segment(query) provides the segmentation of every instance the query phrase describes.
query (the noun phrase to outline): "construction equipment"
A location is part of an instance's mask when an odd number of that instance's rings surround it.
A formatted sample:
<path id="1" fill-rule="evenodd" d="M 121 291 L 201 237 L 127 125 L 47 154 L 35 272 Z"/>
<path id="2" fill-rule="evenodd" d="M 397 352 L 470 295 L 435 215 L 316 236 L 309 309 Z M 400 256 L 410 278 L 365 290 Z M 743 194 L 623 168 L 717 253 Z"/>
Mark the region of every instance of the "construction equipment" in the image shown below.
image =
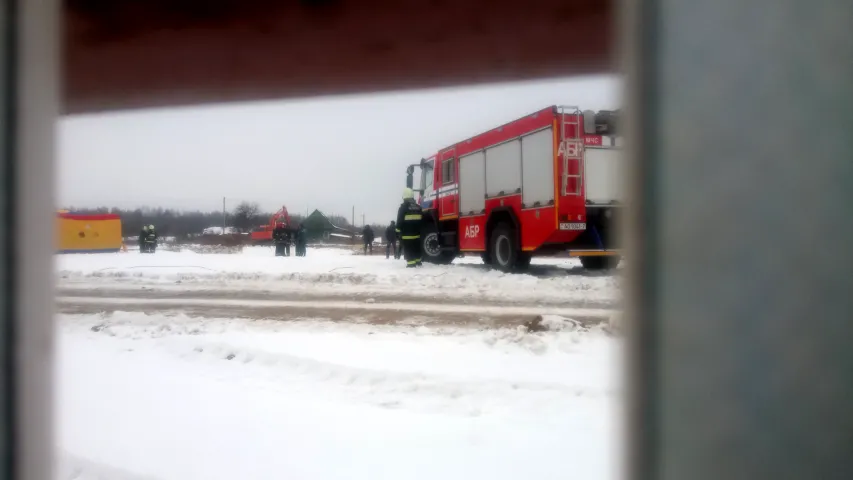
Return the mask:
<path id="1" fill-rule="evenodd" d="M 278 222 L 282 222 L 289 228 L 291 228 L 291 221 L 286 207 L 282 205 L 281 209 L 274 213 L 270 218 L 268 224 L 259 227 L 251 232 L 250 233 L 250 240 L 254 243 L 259 244 L 272 243 L 272 238 L 273 230 Z"/>

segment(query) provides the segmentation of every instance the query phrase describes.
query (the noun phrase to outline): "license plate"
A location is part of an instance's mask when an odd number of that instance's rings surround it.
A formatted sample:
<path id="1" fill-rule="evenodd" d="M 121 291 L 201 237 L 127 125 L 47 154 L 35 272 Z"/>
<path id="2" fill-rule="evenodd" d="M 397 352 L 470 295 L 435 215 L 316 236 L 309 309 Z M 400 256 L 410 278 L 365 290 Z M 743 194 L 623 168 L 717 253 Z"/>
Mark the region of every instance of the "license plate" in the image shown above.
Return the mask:
<path id="1" fill-rule="evenodd" d="M 585 230 L 586 228 L 586 224 L 584 223 L 560 223 L 559 225 L 559 229 L 562 230 Z"/>

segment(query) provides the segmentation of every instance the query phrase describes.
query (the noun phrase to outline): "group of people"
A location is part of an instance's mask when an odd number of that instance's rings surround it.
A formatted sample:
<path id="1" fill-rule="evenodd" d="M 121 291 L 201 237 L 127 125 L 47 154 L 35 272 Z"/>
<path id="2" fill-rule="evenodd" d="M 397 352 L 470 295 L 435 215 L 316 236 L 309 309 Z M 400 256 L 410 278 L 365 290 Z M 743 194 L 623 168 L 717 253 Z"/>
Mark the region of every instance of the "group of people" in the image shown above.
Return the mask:
<path id="1" fill-rule="evenodd" d="M 422 218 L 422 209 L 414 200 L 413 191 L 409 187 L 404 191 L 403 202 L 399 208 L 396 222 L 392 221 L 385 231 L 386 249 L 386 260 L 393 253 L 395 259 L 399 259 L 401 255 L 405 258 L 408 268 L 422 266 L 421 226 Z M 295 256 L 306 256 L 307 247 L 305 227 L 301 224 L 295 230 L 291 230 L 284 222 L 280 222 L 275 225 L 272 235 L 275 246 L 275 256 L 290 256 L 290 246 L 295 245 Z M 144 225 L 139 235 L 139 247 L 141 253 L 155 253 L 158 238 L 154 225 Z M 375 238 L 374 232 L 370 226 L 366 225 L 362 231 L 364 242 L 364 254 L 372 253 L 372 244 Z"/>
<path id="2" fill-rule="evenodd" d="M 402 253 L 407 263 L 407 268 L 420 267 L 422 263 L 421 228 L 422 224 L 422 208 L 415 201 L 412 189 L 406 187 L 403 197 L 403 201 L 398 210 L 397 221 L 391 221 L 385 231 L 386 249 L 386 259 L 390 258 L 392 251 L 395 259 L 399 259 Z M 375 238 L 373 230 L 369 225 L 365 225 L 362 231 L 365 255 L 372 254 L 372 244 Z"/>
<path id="3" fill-rule="evenodd" d="M 275 246 L 275 256 L 290 256 L 290 249 L 291 245 L 295 245 L 295 256 L 306 256 L 307 249 L 306 236 L 304 227 L 301 223 L 294 232 L 283 222 L 278 222 L 275 227 L 272 235 Z"/>
<path id="4" fill-rule="evenodd" d="M 138 238 L 140 253 L 154 253 L 156 249 L 158 236 L 157 235 L 154 225 L 144 225 L 141 230 Z"/>
<path id="5" fill-rule="evenodd" d="M 392 220 L 389 226 L 386 228 L 384 236 L 386 243 L 386 259 L 390 258 L 392 252 L 395 259 L 400 259 L 401 252 L 398 246 L 399 242 L 399 234 L 396 228 L 395 221 Z M 365 225 L 362 230 L 362 234 L 364 255 L 372 254 L 373 252 L 372 248 L 375 237 L 375 233 L 370 225 Z"/>
<path id="6" fill-rule="evenodd" d="M 402 253 L 406 261 L 408 268 L 422 266 L 421 226 L 422 218 L 422 209 L 414 200 L 413 191 L 408 187 L 404 192 L 403 201 L 398 210 L 397 220 L 390 223 L 385 232 L 386 248 L 386 260 L 393 253 L 395 259 L 399 259 Z M 290 246 L 295 245 L 295 256 L 306 257 L 306 234 L 303 224 L 299 225 L 296 230 L 292 230 L 283 222 L 278 222 L 275 227 L 272 234 L 276 256 L 290 256 Z M 139 247 L 141 253 L 155 253 L 158 238 L 154 225 L 144 225 L 139 235 Z M 374 232 L 370 226 L 366 225 L 362 231 L 364 242 L 364 254 L 372 253 L 372 244 L 375 238 Z"/>

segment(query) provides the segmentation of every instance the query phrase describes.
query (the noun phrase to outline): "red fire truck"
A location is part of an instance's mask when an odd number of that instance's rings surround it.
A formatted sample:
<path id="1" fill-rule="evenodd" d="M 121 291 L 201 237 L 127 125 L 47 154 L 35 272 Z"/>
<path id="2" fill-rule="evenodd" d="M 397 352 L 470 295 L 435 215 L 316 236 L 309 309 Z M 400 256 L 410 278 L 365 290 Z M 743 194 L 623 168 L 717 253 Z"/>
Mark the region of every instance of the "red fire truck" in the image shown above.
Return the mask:
<path id="1" fill-rule="evenodd" d="M 479 252 L 486 263 L 505 271 L 526 268 L 533 256 L 568 251 L 570 255 L 579 257 L 584 267 L 597 270 L 616 267 L 620 257 L 614 226 L 622 208 L 623 200 L 621 140 L 617 123 L 619 111 L 581 111 L 577 108 L 552 106 L 442 149 L 436 154 L 407 167 L 407 187 L 412 188 L 415 168 L 420 168 L 419 202 L 424 209 L 424 221 L 421 238 L 425 260 L 433 263 L 449 263 L 462 252 Z"/>

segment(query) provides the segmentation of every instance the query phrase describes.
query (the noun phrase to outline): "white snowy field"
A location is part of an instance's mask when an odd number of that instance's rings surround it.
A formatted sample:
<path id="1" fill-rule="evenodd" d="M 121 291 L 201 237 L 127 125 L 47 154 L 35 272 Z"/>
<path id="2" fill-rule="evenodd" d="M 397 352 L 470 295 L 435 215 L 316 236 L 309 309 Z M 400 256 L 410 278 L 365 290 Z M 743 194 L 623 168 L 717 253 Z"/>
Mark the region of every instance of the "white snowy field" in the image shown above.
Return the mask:
<path id="1" fill-rule="evenodd" d="M 549 320 L 558 331 L 528 333 L 519 329 L 436 329 L 321 322 L 279 322 L 118 313 L 111 315 L 59 315 L 57 367 L 58 478 L 65 479 L 302 479 L 516 479 L 520 478 L 604 480 L 620 476 L 619 341 L 597 330 L 581 330 L 561 320 Z"/>
<path id="2" fill-rule="evenodd" d="M 506 274 L 487 268 L 478 257 L 460 258 L 448 266 L 426 265 L 420 269 L 406 269 L 404 262 L 377 256 L 353 255 L 349 249 L 309 249 L 307 257 L 274 257 L 271 247 L 247 247 L 239 254 L 197 254 L 190 251 L 172 252 L 160 251 L 153 255 L 142 255 L 135 252 L 92 254 L 56 255 L 56 269 L 60 287 L 124 288 L 142 285 L 164 289 L 175 288 L 185 291 L 196 289 L 231 289 L 236 290 L 304 292 L 319 295 L 401 294 L 459 299 L 501 300 L 511 302 L 534 302 L 541 301 L 585 303 L 617 302 L 619 295 L 619 275 L 585 272 L 576 259 L 536 258 L 527 274 Z"/>

